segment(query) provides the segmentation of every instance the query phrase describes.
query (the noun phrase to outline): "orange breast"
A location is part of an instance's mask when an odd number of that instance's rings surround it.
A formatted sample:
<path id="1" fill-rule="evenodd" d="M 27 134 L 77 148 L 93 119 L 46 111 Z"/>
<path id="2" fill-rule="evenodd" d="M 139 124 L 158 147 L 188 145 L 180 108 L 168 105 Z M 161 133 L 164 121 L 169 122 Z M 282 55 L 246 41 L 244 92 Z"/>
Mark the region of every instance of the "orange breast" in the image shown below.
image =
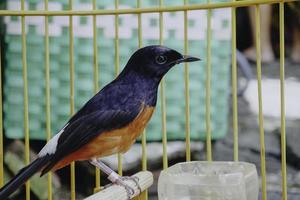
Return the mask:
<path id="1" fill-rule="evenodd" d="M 98 137 L 95 138 L 90 142 L 75 152 L 66 157 L 55 165 L 53 169 L 54 170 L 61 168 L 76 160 L 87 160 L 93 158 L 108 156 L 117 153 L 122 153 L 126 152 L 135 141 L 136 139 L 142 132 L 149 121 L 154 111 L 154 107 L 144 106 L 139 114 L 130 124 L 125 127 L 111 131 L 101 133 Z"/>

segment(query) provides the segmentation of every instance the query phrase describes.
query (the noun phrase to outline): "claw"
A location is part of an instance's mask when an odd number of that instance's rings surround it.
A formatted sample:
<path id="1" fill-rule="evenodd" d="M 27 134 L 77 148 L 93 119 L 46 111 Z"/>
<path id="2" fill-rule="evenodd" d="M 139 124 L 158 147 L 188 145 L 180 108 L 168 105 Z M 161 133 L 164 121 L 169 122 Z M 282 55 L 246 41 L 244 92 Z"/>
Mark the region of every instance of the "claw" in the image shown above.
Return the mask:
<path id="1" fill-rule="evenodd" d="M 139 184 L 139 178 L 135 176 L 130 177 L 126 176 L 121 177 L 122 180 L 130 180 L 134 182 L 139 191 L 138 195 L 139 194 L 143 193 L 142 192 L 142 190 Z"/>
<path id="2" fill-rule="evenodd" d="M 125 177 L 121 177 L 117 179 L 115 183 L 119 185 L 124 187 L 127 193 L 128 199 L 131 199 L 135 193 L 134 189 L 126 184 L 124 181 L 125 180 L 127 180 L 123 178 Z"/>

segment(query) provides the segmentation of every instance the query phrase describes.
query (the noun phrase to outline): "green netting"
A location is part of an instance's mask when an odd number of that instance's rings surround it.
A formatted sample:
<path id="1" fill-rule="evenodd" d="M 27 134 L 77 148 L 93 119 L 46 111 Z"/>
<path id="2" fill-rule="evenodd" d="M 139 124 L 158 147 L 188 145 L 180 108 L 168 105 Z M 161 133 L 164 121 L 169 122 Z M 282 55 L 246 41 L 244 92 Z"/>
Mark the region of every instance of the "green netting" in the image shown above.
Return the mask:
<path id="1" fill-rule="evenodd" d="M 212 69 L 211 104 L 212 134 L 215 139 L 225 136 L 227 129 L 228 104 L 230 69 L 230 10 L 223 9 L 213 11 L 212 22 Z M 6 63 L 4 74 L 5 78 L 4 89 L 4 112 L 5 116 L 4 125 L 7 138 L 23 138 L 23 95 L 21 35 L 21 25 L 19 17 L 5 17 L 6 29 L 5 41 L 6 45 L 5 55 Z M 50 35 L 51 122 L 53 134 L 57 132 L 64 124 L 68 120 L 70 111 L 69 100 L 70 87 L 69 82 L 69 52 L 68 17 L 57 17 L 50 17 L 49 27 Z M 27 31 L 27 53 L 29 100 L 29 119 L 30 137 L 34 139 L 46 139 L 45 122 L 45 79 L 44 38 L 43 31 L 44 17 L 26 17 Z M 206 52 L 206 11 L 194 11 L 189 14 L 189 54 L 202 58 L 201 62 L 190 64 L 190 73 L 191 139 L 205 139 L 205 78 Z M 86 16 L 84 17 L 74 17 L 74 51 L 75 73 L 75 106 L 78 110 L 93 94 L 93 62 L 92 17 Z M 183 65 L 174 68 L 166 77 L 167 125 L 168 139 L 185 139 L 185 123 L 184 76 L 184 68 Z M 114 75 L 114 16 L 97 16 L 97 33 L 100 88 L 113 79 Z M 122 15 L 120 19 L 120 65 L 124 66 L 132 53 L 136 50 L 138 45 L 137 22 L 136 15 Z M 165 27 L 164 44 L 179 51 L 183 52 L 183 16 L 182 12 L 164 14 L 164 21 Z M 143 45 L 152 44 L 158 44 L 159 39 L 158 14 L 144 14 L 142 18 L 143 22 Z M 161 124 L 160 99 L 158 105 L 155 113 L 147 130 L 147 140 L 161 140 Z M 49 9 L 67 9 L 68 0 L 56 2 L 49 1 Z M 91 1 L 74 1 L 74 9 L 91 9 Z M 29 0 L 28 9 L 43 9 L 43 1 Z M 111 1 L 100 0 L 98 4 L 98 8 L 114 7 Z M 8 9 L 19 9 L 19 1 L 8 1 Z M 135 1 L 120 1 L 120 6 L 135 7 Z M 182 1 L 165 0 L 165 5 L 180 5 Z M 149 0 L 142 2 L 144 6 L 154 6 L 156 2 Z M 198 1 L 189 1 L 193 3 Z"/>

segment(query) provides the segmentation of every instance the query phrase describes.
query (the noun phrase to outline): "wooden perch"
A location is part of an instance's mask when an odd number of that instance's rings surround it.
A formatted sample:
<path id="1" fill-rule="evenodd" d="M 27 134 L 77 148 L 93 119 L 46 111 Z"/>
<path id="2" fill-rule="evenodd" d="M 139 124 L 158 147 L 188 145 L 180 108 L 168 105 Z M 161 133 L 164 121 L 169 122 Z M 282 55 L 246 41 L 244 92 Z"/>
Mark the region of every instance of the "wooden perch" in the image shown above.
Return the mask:
<path id="1" fill-rule="evenodd" d="M 124 187 L 114 184 L 113 185 L 97 193 L 86 198 L 84 199 L 87 200 L 127 200 L 128 198 L 127 193 Z M 153 183 L 153 176 L 151 172 L 147 171 L 141 171 L 143 172 L 139 172 L 134 175 L 133 176 L 138 178 L 138 182 L 141 189 L 143 191 L 150 187 Z M 138 188 L 132 180 L 125 180 L 126 183 L 133 188 L 134 188 L 135 193 L 134 193 L 133 197 L 137 196 L 139 192 Z"/>

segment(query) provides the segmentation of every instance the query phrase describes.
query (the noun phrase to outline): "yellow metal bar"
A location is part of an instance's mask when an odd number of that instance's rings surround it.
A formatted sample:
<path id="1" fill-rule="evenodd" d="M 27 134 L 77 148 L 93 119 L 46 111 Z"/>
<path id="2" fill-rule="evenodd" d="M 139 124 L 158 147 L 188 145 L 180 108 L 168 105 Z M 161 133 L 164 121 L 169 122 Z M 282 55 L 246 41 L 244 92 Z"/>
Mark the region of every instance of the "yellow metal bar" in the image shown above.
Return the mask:
<path id="1" fill-rule="evenodd" d="M 232 7 L 234 8 L 231 8 L 231 22 L 232 42 L 232 51 L 231 49 L 232 55 L 232 100 L 233 126 L 233 141 L 234 145 L 233 154 L 234 161 L 238 161 L 238 111 L 237 92 L 237 71 L 236 52 L 236 8 Z M 233 0 L 234 3 L 235 0 Z"/>
<path id="2" fill-rule="evenodd" d="M 142 136 L 142 170 L 145 171 L 147 170 L 147 153 L 146 138 L 146 130 L 144 130 Z M 148 190 L 146 190 L 140 195 L 141 199 L 147 200 L 148 198 Z"/>
<path id="3" fill-rule="evenodd" d="M 212 33 L 211 28 L 211 19 L 212 11 L 210 8 L 207 12 L 207 56 L 206 75 L 206 136 L 207 134 L 206 141 L 207 161 L 212 161 L 212 155 L 211 136 L 211 37 Z M 210 3 L 210 0 L 208 0 L 208 3 Z"/>
<path id="4" fill-rule="evenodd" d="M 48 16 L 45 16 L 45 83 L 46 103 L 46 137 L 47 141 L 49 141 L 51 137 L 51 116 L 50 103 L 51 105 L 50 98 L 50 77 L 49 58 L 49 23 Z M 47 176 L 48 180 L 48 200 L 52 200 L 52 176 L 50 171 Z M 44 3 L 44 8 L 47 12 L 48 8 L 48 0 L 45 0 Z"/>
<path id="5" fill-rule="evenodd" d="M 138 47 L 141 48 L 143 44 L 142 43 L 142 15 L 140 14 L 138 14 Z M 140 8 L 141 6 L 141 0 L 137 0 L 137 8 Z"/>
<path id="6" fill-rule="evenodd" d="M 166 118 L 166 107 L 165 88 L 165 81 L 164 77 L 161 81 L 160 90 L 161 109 L 162 125 L 162 135 L 163 153 L 163 169 L 167 169 L 168 167 L 167 147 L 167 137 Z M 164 28 L 163 21 L 163 14 L 161 11 L 159 14 L 159 41 L 160 45 L 163 45 L 163 30 L 164 32 L 163 26 Z M 164 3 L 164 1 L 162 0 L 159 1 L 159 6 L 162 7 Z"/>
<path id="7" fill-rule="evenodd" d="M 3 162 L 4 158 L 3 143 L 3 118 L 2 95 L 2 70 L 1 47 L 1 43 L 2 41 L 0 39 L 0 178 L 0 186 L 1 188 L 4 184 L 4 175 Z"/>
<path id="8" fill-rule="evenodd" d="M 287 200 L 287 184 L 286 153 L 286 139 L 285 120 L 285 81 L 284 83 L 285 77 L 285 63 L 284 56 L 285 52 L 284 47 L 284 36 L 285 38 L 284 31 L 284 3 L 280 3 L 279 11 L 280 19 L 279 25 L 280 31 L 280 86 L 281 114 L 281 158 L 282 178 L 282 200 Z"/>
<path id="9" fill-rule="evenodd" d="M 116 77 L 119 73 L 119 18 L 117 14 L 115 17 L 115 41 L 114 39 L 115 45 L 115 75 Z M 119 0 L 115 0 L 115 9 L 118 10 L 119 4 Z"/>
<path id="10" fill-rule="evenodd" d="M 119 16 L 117 15 L 115 15 L 115 75 L 116 77 L 119 73 Z M 119 152 L 117 156 L 118 158 L 118 172 L 122 177 L 122 154 L 120 153 Z M 119 0 L 115 0 L 115 10 L 118 10 L 119 4 Z"/>
<path id="11" fill-rule="evenodd" d="M 256 31 L 256 44 L 257 70 L 258 90 L 259 113 L 259 123 L 260 143 L 260 148 L 261 166 L 262 186 L 262 198 L 263 200 L 267 200 L 266 181 L 266 173 L 265 154 L 265 150 L 264 129 L 263 119 L 262 100 L 262 85 L 261 80 L 262 76 L 261 69 L 261 52 L 260 31 L 260 10 L 259 5 L 256 5 L 255 8 Z"/>
<path id="12" fill-rule="evenodd" d="M 98 54 L 97 37 L 97 28 L 96 23 L 97 25 L 97 16 L 94 15 L 93 18 L 93 71 L 94 75 L 93 77 L 94 83 L 94 93 L 97 93 L 99 89 L 99 85 L 98 83 L 99 79 L 98 74 L 99 73 L 98 68 Z M 93 0 L 93 10 L 96 10 L 96 0 Z"/>
<path id="13" fill-rule="evenodd" d="M 147 170 L 147 159 L 146 142 L 146 132 L 145 129 L 142 135 L 142 170 Z M 142 46 L 142 18 L 141 14 L 138 14 L 138 45 L 140 49 Z M 141 5 L 141 1 L 139 0 L 137 0 L 137 7 L 140 7 Z"/>
<path id="14" fill-rule="evenodd" d="M 22 11 L 22 12 L 15 10 L 0 10 L 0 16 L 25 16 L 23 15 L 30 16 L 42 16 L 46 15 L 51 16 L 58 16 L 81 15 L 111 15 L 132 14 L 147 13 L 170 12 L 183 11 L 194 10 L 198 10 L 217 9 L 222 8 L 239 7 L 243 7 L 250 6 L 258 4 L 273 4 L 281 2 L 292 2 L 298 0 L 244 0 L 242 1 L 230 2 L 232 1 L 214 3 L 206 4 L 196 4 L 180 6 L 156 7 L 145 8 L 141 8 L 137 9 L 138 8 L 123 9 L 113 10 L 109 9 L 105 10 L 97 10 L 99 9 L 93 11 L 87 10 L 58 11 Z"/>
<path id="15" fill-rule="evenodd" d="M 185 127 L 186 143 L 186 161 L 190 161 L 191 160 L 190 143 L 190 108 L 189 89 L 189 68 L 188 63 L 185 63 L 184 65 L 184 69 L 185 89 L 185 119 L 186 123 Z M 184 11 L 184 54 L 187 55 L 188 53 L 188 20 L 187 11 Z M 184 4 L 185 6 L 188 2 L 188 0 L 184 0 Z"/>
<path id="16" fill-rule="evenodd" d="M 22 31 L 22 56 L 23 76 L 23 83 L 24 87 L 23 91 L 24 111 L 24 127 L 25 147 L 25 165 L 28 165 L 30 162 L 30 157 L 29 152 L 30 146 L 29 142 L 30 138 L 29 133 L 29 120 L 28 101 L 28 89 L 27 70 L 27 60 L 26 55 L 27 57 L 26 46 L 26 33 L 25 20 L 25 16 L 21 16 L 21 23 L 22 23 L 21 27 Z M 30 183 L 28 180 L 26 183 L 26 200 L 30 200 Z M 21 10 L 24 11 L 25 7 L 25 1 L 23 0 L 21 2 Z"/>
<path id="17" fill-rule="evenodd" d="M 99 80 L 98 75 L 98 57 L 97 38 L 97 26 L 96 28 L 97 20 L 97 16 L 95 15 L 93 15 L 93 75 L 94 87 L 94 91 L 95 95 L 97 93 L 99 89 L 98 80 Z M 99 192 L 100 190 L 100 169 L 96 167 L 95 168 L 95 184 L 94 193 Z M 93 10 L 96 10 L 96 0 L 93 0 L 92 2 Z"/>
<path id="18" fill-rule="evenodd" d="M 74 49 L 73 30 L 73 19 L 71 15 L 69 18 L 69 50 L 70 70 L 70 113 L 71 117 L 75 112 L 74 99 L 74 56 Z M 74 200 L 76 199 L 75 182 L 75 162 L 72 162 L 70 166 L 71 186 L 71 199 Z M 73 4 L 72 0 L 69 0 L 69 10 L 72 10 Z"/>
<path id="19" fill-rule="evenodd" d="M 141 139 L 142 145 L 142 169 L 143 171 L 147 170 L 147 147 L 146 134 L 146 130 L 144 130 L 142 136 L 142 141 Z M 142 43 L 142 15 L 140 14 L 138 14 L 138 47 L 141 48 L 143 44 Z M 138 198 L 140 199 L 147 200 L 148 198 L 148 190 L 145 190 Z M 140 8 L 141 6 L 141 0 L 137 0 L 137 8 Z"/>

